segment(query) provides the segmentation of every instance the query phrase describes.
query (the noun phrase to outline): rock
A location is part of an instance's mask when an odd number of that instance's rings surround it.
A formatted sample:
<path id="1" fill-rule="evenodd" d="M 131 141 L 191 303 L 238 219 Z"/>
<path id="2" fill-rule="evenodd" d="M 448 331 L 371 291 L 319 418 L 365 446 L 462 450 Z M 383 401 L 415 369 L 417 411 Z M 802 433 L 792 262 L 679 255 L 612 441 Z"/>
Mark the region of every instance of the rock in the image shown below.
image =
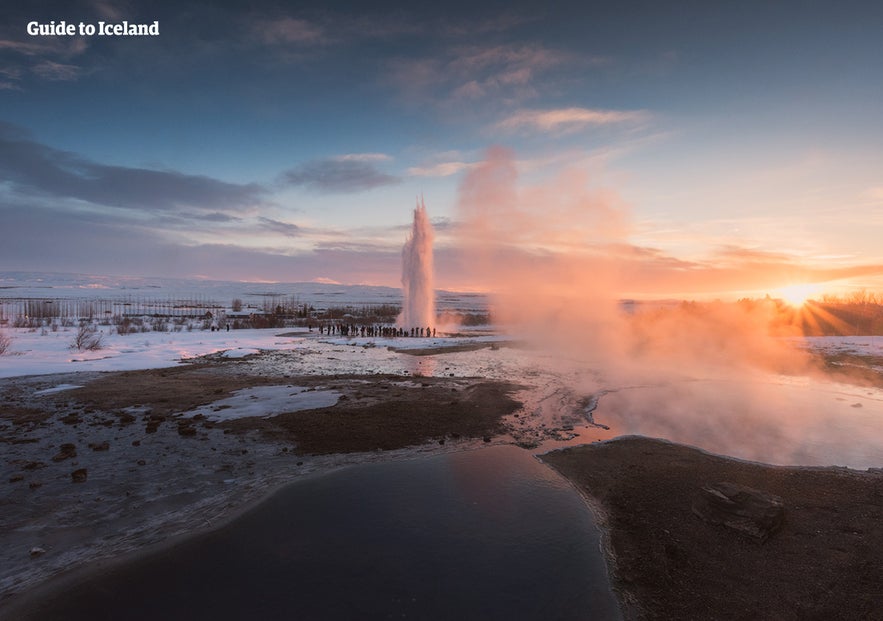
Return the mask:
<path id="1" fill-rule="evenodd" d="M 66 443 L 61 445 L 59 451 L 52 459 L 53 461 L 57 462 L 62 461 L 69 458 L 73 458 L 77 456 L 76 446 L 71 443 Z"/>
<path id="2" fill-rule="evenodd" d="M 197 432 L 196 428 L 188 424 L 178 424 L 178 431 L 179 435 L 184 436 L 196 436 Z"/>
<path id="3" fill-rule="evenodd" d="M 42 482 L 36 481 L 34 481 L 29 483 L 29 488 L 33 490 L 33 489 L 37 489 L 42 486 Z"/>
<path id="4" fill-rule="evenodd" d="M 31 557 L 36 557 L 45 554 L 46 550 L 41 547 L 35 546 L 30 549 L 29 553 Z"/>
<path id="5" fill-rule="evenodd" d="M 13 476 L 9 478 L 9 482 L 12 483 L 19 482 L 24 480 L 24 476 L 22 475 L 13 475 Z"/>
<path id="6" fill-rule="evenodd" d="M 141 441 L 139 440 L 135 440 L 133 441 L 132 442 L 132 446 L 136 447 L 141 445 Z"/>
<path id="7" fill-rule="evenodd" d="M 781 527 L 784 519 L 784 501 L 779 497 L 768 493 L 731 482 L 719 482 L 704 486 L 694 498 L 692 505 L 692 512 L 705 521 L 714 524 L 720 524 L 756 539 L 762 542 Z"/>
<path id="8" fill-rule="evenodd" d="M 485 436 L 484 435 L 483 440 L 486 443 L 490 443 L 491 441 L 491 437 L 489 436 Z"/>
<path id="9" fill-rule="evenodd" d="M 109 441 L 104 441 L 100 443 L 90 443 L 89 446 L 93 451 L 105 451 L 109 450 Z"/>
<path id="10" fill-rule="evenodd" d="M 141 459 L 137 461 L 138 466 L 142 466 L 146 465 L 146 460 L 142 459 Z"/>
<path id="11" fill-rule="evenodd" d="M 77 483 L 81 483 L 87 480 L 87 468 L 82 468 L 76 470 L 71 473 L 72 482 Z"/>

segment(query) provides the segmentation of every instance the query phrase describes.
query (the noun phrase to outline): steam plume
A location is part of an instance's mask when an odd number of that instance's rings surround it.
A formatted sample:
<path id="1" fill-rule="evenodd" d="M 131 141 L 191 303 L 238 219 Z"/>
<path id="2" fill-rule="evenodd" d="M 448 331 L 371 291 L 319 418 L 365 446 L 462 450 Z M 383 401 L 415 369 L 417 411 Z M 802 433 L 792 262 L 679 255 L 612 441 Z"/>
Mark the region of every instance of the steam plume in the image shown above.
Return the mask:
<path id="1" fill-rule="evenodd" d="M 412 230 L 403 247 L 402 259 L 403 310 L 398 323 L 406 329 L 417 327 L 432 327 L 436 324 L 432 248 L 434 236 L 422 196 L 415 209 Z"/>

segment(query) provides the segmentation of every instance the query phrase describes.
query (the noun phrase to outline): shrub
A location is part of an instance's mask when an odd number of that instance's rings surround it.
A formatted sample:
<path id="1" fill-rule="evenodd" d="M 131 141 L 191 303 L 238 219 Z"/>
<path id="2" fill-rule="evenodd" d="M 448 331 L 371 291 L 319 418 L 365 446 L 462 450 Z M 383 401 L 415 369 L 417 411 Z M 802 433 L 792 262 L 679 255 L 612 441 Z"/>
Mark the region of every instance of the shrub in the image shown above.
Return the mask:
<path id="1" fill-rule="evenodd" d="M 71 349 L 75 349 L 79 351 L 93 351 L 102 349 L 103 345 L 102 339 L 104 334 L 97 332 L 94 327 L 87 323 L 83 323 L 80 327 L 71 345 Z"/>
<path id="2" fill-rule="evenodd" d="M 0 356 L 6 353 L 11 345 L 11 338 L 4 333 L 0 332 Z"/>

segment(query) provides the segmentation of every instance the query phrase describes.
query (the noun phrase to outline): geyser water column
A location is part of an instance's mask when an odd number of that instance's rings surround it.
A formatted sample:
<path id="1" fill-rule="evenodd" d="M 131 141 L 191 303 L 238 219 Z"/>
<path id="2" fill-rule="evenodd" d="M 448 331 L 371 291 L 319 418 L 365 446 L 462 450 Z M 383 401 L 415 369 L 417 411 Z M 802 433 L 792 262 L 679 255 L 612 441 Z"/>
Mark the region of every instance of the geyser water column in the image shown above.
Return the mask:
<path id="1" fill-rule="evenodd" d="M 434 327 L 436 322 L 433 269 L 433 232 L 422 196 L 414 211 L 412 230 L 403 247 L 402 258 L 403 311 L 399 318 L 399 325 L 405 329 Z"/>

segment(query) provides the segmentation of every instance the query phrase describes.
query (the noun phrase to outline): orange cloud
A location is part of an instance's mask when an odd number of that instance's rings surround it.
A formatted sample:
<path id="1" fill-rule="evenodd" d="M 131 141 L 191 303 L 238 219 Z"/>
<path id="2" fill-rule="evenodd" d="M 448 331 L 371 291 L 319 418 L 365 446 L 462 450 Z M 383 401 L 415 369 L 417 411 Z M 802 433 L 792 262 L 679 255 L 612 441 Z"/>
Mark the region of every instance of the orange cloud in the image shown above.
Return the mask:
<path id="1" fill-rule="evenodd" d="M 644 111 L 629 111 L 594 109 L 573 107 L 568 108 L 545 110 L 521 110 L 497 123 L 498 128 L 507 131 L 530 130 L 536 130 L 548 132 L 569 132 L 582 130 L 588 127 L 627 123 L 638 123 L 646 121 L 649 117 L 648 113 Z"/>

